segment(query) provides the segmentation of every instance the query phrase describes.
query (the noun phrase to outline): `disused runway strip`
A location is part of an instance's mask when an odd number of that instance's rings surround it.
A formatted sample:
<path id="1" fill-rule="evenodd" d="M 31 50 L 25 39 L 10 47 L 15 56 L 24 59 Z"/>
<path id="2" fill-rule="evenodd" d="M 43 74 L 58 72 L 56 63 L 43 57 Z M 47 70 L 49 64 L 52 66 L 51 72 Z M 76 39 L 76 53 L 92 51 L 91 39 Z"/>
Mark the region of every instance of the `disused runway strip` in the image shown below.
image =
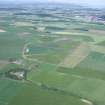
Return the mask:
<path id="1" fill-rule="evenodd" d="M 67 57 L 58 65 L 62 67 L 73 68 L 83 60 L 89 55 L 91 50 L 90 51 L 90 46 L 86 45 L 88 44 L 83 43 L 81 44 L 74 50 L 72 54 L 71 53 L 67 55 Z"/>

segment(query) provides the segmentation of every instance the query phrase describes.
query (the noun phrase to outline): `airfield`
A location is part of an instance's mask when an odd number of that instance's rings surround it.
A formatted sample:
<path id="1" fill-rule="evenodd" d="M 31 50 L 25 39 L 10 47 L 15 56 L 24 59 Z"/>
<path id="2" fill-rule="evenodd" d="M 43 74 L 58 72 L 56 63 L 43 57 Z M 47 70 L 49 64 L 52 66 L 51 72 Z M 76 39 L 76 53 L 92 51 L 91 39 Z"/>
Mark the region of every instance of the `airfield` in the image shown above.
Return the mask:
<path id="1" fill-rule="evenodd" d="M 69 18 L 66 22 L 66 14 L 58 9 L 57 11 L 58 15 L 51 17 L 51 14 L 47 14 L 46 10 L 47 11 L 51 11 L 50 9 L 42 10 L 42 13 L 38 14 L 31 14 L 27 13 L 30 12 L 26 9 L 26 14 L 22 14 L 19 10 L 2 11 L 3 17 L 0 17 L 0 105 L 105 105 L 105 25 L 97 22 L 88 22 L 80 20 L 74 19 L 74 17 L 67 17 Z M 11 77 L 7 76 L 7 73 L 12 73 L 17 74 L 12 71 L 19 70 L 23 70 L 23 69 L 27 71 L 26 79 L 15 79 Z M 34 8 L 33 11 L 29 10 L 34 13 Z M 36 13 L 40 13 L 37 10 Z M 59 16 L 59 14 L 64 14 L 62 15 Z M 56 10 L 52 10 L 53 12 Z"/>

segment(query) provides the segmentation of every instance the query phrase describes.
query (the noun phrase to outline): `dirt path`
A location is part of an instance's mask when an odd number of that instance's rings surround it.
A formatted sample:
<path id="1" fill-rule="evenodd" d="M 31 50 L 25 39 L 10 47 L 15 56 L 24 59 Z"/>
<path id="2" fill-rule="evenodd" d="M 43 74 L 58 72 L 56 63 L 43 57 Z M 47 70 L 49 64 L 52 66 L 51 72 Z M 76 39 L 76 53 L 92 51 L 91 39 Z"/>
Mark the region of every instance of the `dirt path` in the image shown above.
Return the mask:
<path id="1" fill-rule="evenodd" d="M 90 101 L 85 99 L 81 99 L 81 101 L 89 105 L 93 105 L 94 104 Z"/>
<path id="2" fill-rule="evenodd" d="M 0 30 L 1 34 L 3 32 L 7 32 L 5 30 L 1 29 Z"/>

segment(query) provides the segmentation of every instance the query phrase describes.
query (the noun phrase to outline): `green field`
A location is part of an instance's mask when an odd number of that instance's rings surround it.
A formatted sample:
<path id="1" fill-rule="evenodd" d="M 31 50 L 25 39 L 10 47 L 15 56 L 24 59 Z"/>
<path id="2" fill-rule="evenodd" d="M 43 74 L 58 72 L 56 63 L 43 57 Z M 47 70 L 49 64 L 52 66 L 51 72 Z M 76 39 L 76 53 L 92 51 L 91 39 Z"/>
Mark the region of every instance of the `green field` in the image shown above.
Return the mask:
<path id="1" fill-rule="evenodd" d="M 32 84 L 27 84 L 29 85 L 24 86 L 23 90 L 22 90 L 14 97 L 13 101 L 11 101 L 9 105 L 15 105 L 13 104 L 18 105 L 30 105 L 28 104 L 35 105 L 41 105 L 45 104 L 43 105 L 48 105 L 52 103 L 52 104 L 57 105 L 65 105 L 63 104 L 68 105 L 72 104 L 74 105 L 78 105 L 76 104 L 81 105 L 86 105 L 85 103 L 81 102 L 81 101 L 78 97 L 70 96 L 72 95 L 67 95 L 63 94 L 58 91 L 59 92 L 55 92 L 48 90 L 44 90 L 41 88 L 37 86 Z"/>
<path id="2" fill-rule="evenodd" d="M 18 92 L 22 89 L 23 85 L 22 83 L 15 81 L 7 79 L 1 79 L 0 82 L 0 104 L 3 105 L 7 105 L 10 101 L 11 103 L 11 101 Z"/>

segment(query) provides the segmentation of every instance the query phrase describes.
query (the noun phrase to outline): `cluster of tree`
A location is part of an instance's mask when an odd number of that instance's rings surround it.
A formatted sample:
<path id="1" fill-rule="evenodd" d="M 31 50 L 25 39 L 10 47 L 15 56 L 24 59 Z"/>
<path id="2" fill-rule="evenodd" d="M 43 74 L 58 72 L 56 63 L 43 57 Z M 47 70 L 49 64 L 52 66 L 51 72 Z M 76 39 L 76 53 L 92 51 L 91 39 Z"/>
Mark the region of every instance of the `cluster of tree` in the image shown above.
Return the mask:
<path id="1" fill-rule="evenodd" d="M 28 71 L 24 69 L 20 68 L 14 70 L 10 70 L 6 72 L 5 73 L 5 77 L 17 80 L 26 80 L 27 78 L 27 73 Z"/>
<path id="2" fill-rule="evenodd" d="M 23 12 L 21 13 L 16 13 L 13 15 L 36 15 L 32 13 Z"/>

